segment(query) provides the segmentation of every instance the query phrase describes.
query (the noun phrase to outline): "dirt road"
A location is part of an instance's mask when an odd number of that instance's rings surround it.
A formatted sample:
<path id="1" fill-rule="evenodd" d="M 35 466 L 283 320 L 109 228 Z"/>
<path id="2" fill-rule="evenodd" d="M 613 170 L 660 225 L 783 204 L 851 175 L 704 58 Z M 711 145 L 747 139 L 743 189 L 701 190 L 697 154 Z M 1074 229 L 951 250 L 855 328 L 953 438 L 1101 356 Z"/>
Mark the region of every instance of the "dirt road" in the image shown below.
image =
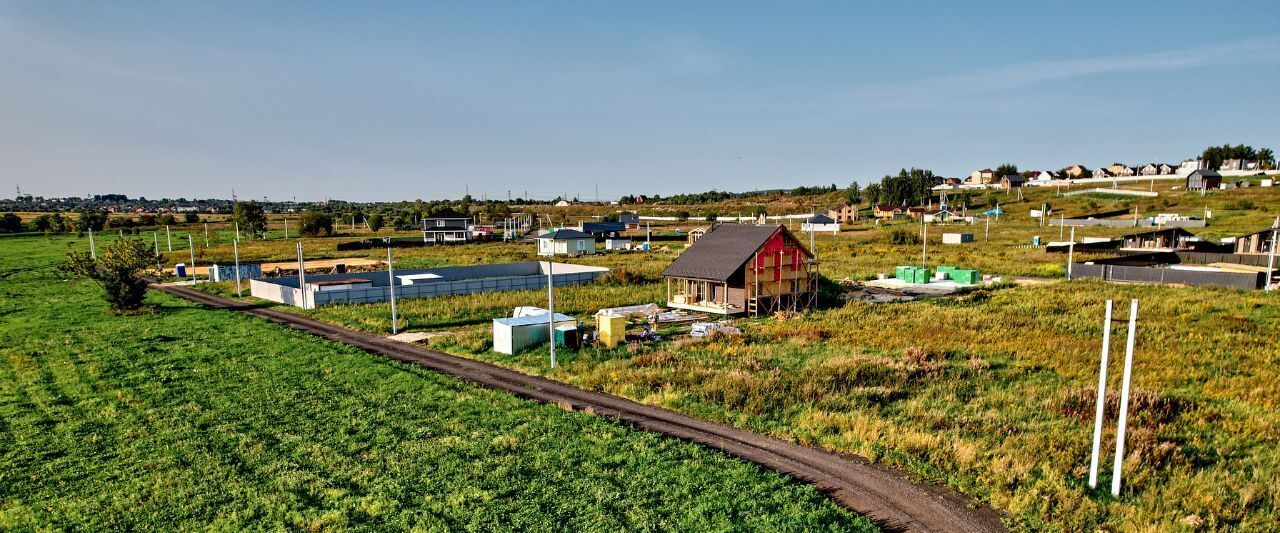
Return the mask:
<path id="1" fill-rule="evenodd" d="M 998 512 L 967 500 L 944 488 L 910 482 L 903 473 L 855 456 L 844 456 L 717 424 L 608 394 L 586 391 L 566 384 L 476 360 L 468 359 L 316 321 L 299 315 L 237 302 L 185 287 L 152 284 L 152 288 L 214 308 L 231 310 L 258 316 L 280 324 L 399 361 L 415 364 L 492 389 L 502 390 L 524 398 L 566 406 L 614 419 L 637 427 L 709 446 L 816 486 L 835 501 L 868 518 L 887 531 L 1004 532 Z"/>

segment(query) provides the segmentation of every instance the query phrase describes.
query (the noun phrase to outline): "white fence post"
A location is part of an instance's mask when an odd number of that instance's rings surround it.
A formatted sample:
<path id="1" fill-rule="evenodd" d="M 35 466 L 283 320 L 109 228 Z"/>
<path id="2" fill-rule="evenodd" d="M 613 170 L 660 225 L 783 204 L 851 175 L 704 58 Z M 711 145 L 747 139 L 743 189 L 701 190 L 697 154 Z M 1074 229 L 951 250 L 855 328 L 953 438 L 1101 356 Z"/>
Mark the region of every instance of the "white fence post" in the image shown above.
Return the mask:
<path id="1" fill-rule="evenodd" d="M 1089 488 L 1096 488 L 1097 483 L 1104 418 L 1106 381 L 1108 367 L 1113 301 L 1107 299 L 1105 309 L 1103 334 L 1095 416 L 1095 420 L 1089 478 Z"/>
<path id="2" fill-rule="evenodd" d="M 1127 426 L 1128 406 L 1129 401 L 1133 358 L 1136 338 L 1136 323 L 1138 308 L 1138 299 L 1132 299 L 1124 368 L 1118 422 L 1115 461 L 1114 460 L 1111 492 L 1113 496 L 1119 496 L 1120 492 L 1126 430 Z"/>

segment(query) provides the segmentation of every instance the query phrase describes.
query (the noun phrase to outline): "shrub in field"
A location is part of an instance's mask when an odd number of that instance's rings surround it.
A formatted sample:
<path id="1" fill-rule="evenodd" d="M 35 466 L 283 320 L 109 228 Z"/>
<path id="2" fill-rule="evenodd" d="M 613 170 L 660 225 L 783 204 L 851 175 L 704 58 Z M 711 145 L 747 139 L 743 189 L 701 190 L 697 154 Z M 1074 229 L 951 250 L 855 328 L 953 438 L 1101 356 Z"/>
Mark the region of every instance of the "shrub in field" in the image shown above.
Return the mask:
<path id="1" fill-rule="evenodd" d="M 322 212 L 309 210 L 303 213 L 300 220 L 300 230 L 303 235 L 310 236 L 331 235 L 333 232 L 334 219 L 330 214 Z"/>
<path id="2" fill-rule="evenodd" d="M 920 244 L 921 240 L 918 233 L 904 228 L 896 228 L 889 232 L 888 240 L 891 244 L 900 245 L 915 245 Z"/>
<path id="3" fill-rule="evenodd" d="M 61 268 L 65 272 L 90 278 L 97 282 L 102 286 L 106 300 L 112 309 L 118 312 L 137 310 L 143 306 L 147 283 L 141 276 L 141 272 L 155 264 L 158 259 L 149 243 L 139 239 L 128 238 L 115 241 L 105 247 L 99 258 L 95 259 L 87 252 L 74 252 L 68 253 Z"/>

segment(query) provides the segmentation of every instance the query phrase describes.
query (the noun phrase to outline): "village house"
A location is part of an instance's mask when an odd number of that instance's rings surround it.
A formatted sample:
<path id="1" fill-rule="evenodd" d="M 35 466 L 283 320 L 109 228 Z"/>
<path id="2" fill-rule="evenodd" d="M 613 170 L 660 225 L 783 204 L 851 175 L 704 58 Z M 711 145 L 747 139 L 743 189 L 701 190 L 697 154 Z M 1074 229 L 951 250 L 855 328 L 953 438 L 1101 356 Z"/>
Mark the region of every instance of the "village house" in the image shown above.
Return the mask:
<path id="1" fill-rule="evenodd" d="M 596 240 L 594 236 L 574 229 L 560 229 L 558 230 L 550 231 L 536 238 L 538 255 L 548 257 L 558 255 L 588 255 L 596 253 Z"/>
<path id="2" fill-rule="evenodd" d="M 701 227 L 692 229 L 688 233 L 688 244 L 693 244 L 708 231 L 708 227 Z"/>
<path id="3" fill-rule="evenodd" d="M 1113 177 L 1113 174 L 1106 167 L 1095 168 L 1092 172 L 1092 178 L 1104 178 Z"/>
<path id="4" fill-rule="evenodd" d="M 930 210 L 928 207 L 920 206 L 915 207 L 908 207 L 905 212 L 909 216 L 914 219 L 918 219 L 923 216 L 926 212 Z"/>
<path id="5" fill-rule="evenodd" d="M 1023 175 L 1026 177 L 1032 181 L 1041 182 L 1046 182 L 1057 179 L 1057 174 L 1050 171 L 1032 171 Z"/>
<path id="6" fill-rule="evenodd" d="M 826 214 L 833 219 L 839 224 L 846 224 L 858 221 L 857 220 L 857 211 L 856 207 L 845 204 L 838 207 L 828 210 Z"/>
<path id="7" fill-rule="evenodd" d="M 993 184 L 996 180 L 995 171 L 988 168 L 986 169 L 979 170 L 972 172 L 968 181 L 972 184 Z"/>
<path id="8" fill-rule="evenodd" d="M 1275 229 L 1270 228 L 1237 237 L 1236 236 L 1234 253 L 1238 254 L 1261 255 L 1272 253 L 1272 241 L 1276 233 Z"/>
<path id="9" fill-rule="evenodd" d="M 1079 164 L 1075 164 L 1065 168 L 1063 172 L 1066 178 L 1079 178 L 1084 177 L 1085 173 L 1085 167 Z"/>
<path id="10" fill-rule="evenodd" d="M 1182 227 L 1173 227 L 1125 235 L 1117 238 L 1120 243 L 1119 248 L 1123 250 L 1173 250 L 1186 248 L 1188 240 L 1196 236 Z"/>
<path id="11" fill-rule="evenodd" d="M 907 206 L 903 205 L 882 204 L 874 206 L 873 211 L 873 215 L 879 219 L 889 219 L 901 216 L 905 216 L 907 212 Z"/>
<path id="12" fill-rule="evenodd" d="M 1008 189 L 1016 188 L 1024 186 L 1027 180 L 1024 176 L 1017 174 L 1010 174 L 1001 178 L 1001 183 L 1000 181 L 1001 188 Z"/>
<path id="13" fill-rule="evenodd" d="M 1139 168 L 1138 174 L 1144 176 L 1152 176 L 1160 174 L 1160 167 L 1152 162 L 1148 164 L 1144 165 Z"/>
<path id="14" fill-rule="evenodd" d="M 434 244 L 459 243 L 466 243 L 471 237 L 472 222 L 470 217 L 448 208 L 446 208 L 422 219 L 423 227 L 424 242 Z"/>
<path id="15" fill-rule="evenodd" d="M 617 222 L 580 222 L 579 231 L 589 234 L 599 240 L 618 238 L 626 229 L 625 223 Z"/>
<path id="16" fill-rule="evenodd" d="M 1174 174 L 1178 171 L 1178 167 L 1170 164 L 1160 164 L 1158 167 L 1158 173 L 1161 175 L 1169 175 Z"/>
<path id="17" fill-rule="evenodd" d="M 630 213 L 623 213 L 618 215 L 618 221 L 625 225 L 628 230 L 639 230 L 640 218 L 638 214 Z"/>
<path id="18" fill-rule="evenodd" d="M 1134 169 L 1121 163 L 1113 163 L 1105 169 L 1113 176 L 1130 176 L 1134 175 Z"/>
<path id="19" fill-rule="evenodd" d="M 723 315 L 746 314 L 750 316 L 768 315 L 778 311 L 807 309 L 816 303 L 817 289 L 816 262 L 813 255 L 784 225 L 766 225 L 721 224 L 712 227 L 663 271 L 662 275 L 667 281 L 667 300 L 670 307 Z"/>
<path id="20" fill-rule="evenodd" d="M 801 225 L 801 230 L 805 232 L 813 231 L 814 232 L 829 232 L 834 234 L 838 233 L 840 229 L 840 225 L 835 219 L 819 213 L 812 216 L 804 221 Z"/>
<path id="21" fill-rule="evenodd" d="M 1198 169 L 1188 174 L 1186 181 L 1186 190 L 1199 190 L 1204 189 L 1208 190 L 1217 189 L 1221 186 L 1222 180 L 1222 176 L 1217 171 L 1206 169 Z"/>

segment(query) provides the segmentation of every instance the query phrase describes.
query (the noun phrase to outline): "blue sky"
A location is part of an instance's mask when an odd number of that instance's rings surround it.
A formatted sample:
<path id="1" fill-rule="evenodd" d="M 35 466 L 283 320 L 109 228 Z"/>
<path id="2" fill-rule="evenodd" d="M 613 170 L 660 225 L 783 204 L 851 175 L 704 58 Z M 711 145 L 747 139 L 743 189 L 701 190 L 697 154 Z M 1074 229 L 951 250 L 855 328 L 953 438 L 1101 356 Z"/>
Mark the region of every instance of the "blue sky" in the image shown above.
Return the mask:
<path id="1" fill-rule="evenodd" d="M 614 198 L 624 194 L 737 190 L 870 181 L 908 165 L 951 176 L 1009 161 L 1026 168 L 1174 161 L 1194 156 L 1207 144 L 1240 143 L 1280 148 L 1275 103 L 1280 90 L 1280 10 L 1271 2 L 992 2 L 760 3 L 728 2 L 311 3 L 295 2 L 0 2 L 0 197 L 22 192 L 50 196 L 108 193 L 169 197 L 245 197 L 375 200 L 477 196 L 570 196 Z"/>

